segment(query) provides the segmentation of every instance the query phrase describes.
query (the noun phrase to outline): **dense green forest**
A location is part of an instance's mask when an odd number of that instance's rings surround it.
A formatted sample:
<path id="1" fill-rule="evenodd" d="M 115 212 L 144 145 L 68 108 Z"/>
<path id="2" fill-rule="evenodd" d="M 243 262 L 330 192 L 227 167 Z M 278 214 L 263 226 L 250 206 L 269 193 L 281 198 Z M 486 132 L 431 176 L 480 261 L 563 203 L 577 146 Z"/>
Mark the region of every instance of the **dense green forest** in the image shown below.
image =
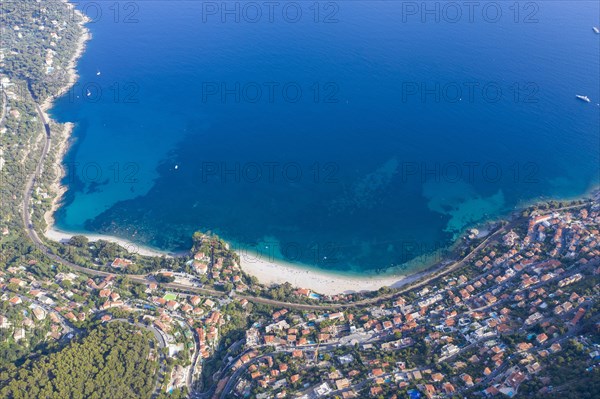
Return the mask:
<path id="1" fill-rule="evenodd" d="M 138 330 L 124 323 L 112 323 L 97 328 L 79 342 L 74 342 L 60 352 L 45 356 L 35 361 L 28 361 L 18 368 L 13 366 L 0 372 L 0 397 L 8 399 L 53 398 L 59 399 L 76 398 L 96 399 L 115 398 L 123 399 L 134 398 L 149 398 L 153 392 L 158 363 L 150 360 L 154 345 L 152 335 L 148 332 Z"/>

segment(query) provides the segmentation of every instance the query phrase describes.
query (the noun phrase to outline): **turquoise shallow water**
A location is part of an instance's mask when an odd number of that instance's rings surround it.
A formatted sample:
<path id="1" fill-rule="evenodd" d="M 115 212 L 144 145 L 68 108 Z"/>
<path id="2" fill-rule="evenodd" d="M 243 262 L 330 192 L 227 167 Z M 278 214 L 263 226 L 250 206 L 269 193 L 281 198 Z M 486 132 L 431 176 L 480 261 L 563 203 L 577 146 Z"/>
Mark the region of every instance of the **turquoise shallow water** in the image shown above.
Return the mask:
<path id="1" fill-rule="evenodd" d="M 520 3 L 517 9 L 504 2 L 482 3 L 487 13 L 435 8 L 435 2 L 427 3 L 433 14 L 410 2 L 309 2 L 281 3 L 281 9 L 257 11 L 253 2 L 232 3 L 227 12 L 220 3 L 192 1 L 141 1 L 134 5 L 84 2 L 80 5 L 95 21 L 89 25 L 93 38 L 79 64 L 80 80 L 72 91 L 56 102 L 51 114 L 60 121 L 75 121 L 74 142 L 64 162 L 69 173 L 64 182 L 69 187 L 63 207 L 57 213 L 57 227 L 70 231 L 89 231 L 116 235 L 166 250 L 188 249 L 193 230 L 214 231 L 239 247 L 258 249 L 276 258 L 342 272 L 366 273 L 379 272 L 448 245 L 466 227 L 510 212 L 518 204 L 545 197 L 569 197 L 582 194 L 599 181 L 600 37 L 590 29 L 600 21 L 598 2 L 537 2 L 532 9 Z M 591 104 L 576 99 L 575 94 L 589 95 Z"/>

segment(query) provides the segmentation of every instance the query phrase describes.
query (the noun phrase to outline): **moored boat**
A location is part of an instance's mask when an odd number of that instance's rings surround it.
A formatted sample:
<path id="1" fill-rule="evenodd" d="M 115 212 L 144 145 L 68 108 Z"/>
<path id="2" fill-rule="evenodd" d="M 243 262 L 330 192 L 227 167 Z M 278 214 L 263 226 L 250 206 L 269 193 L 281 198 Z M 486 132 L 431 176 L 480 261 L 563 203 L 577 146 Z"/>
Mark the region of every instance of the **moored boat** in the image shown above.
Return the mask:
<path id="1" fill-rule="evenodd" d="M 576 95 L 576 99 L 577 98 L 588 103 L 592 102 L 591 101 L 589 97 L 581 95 Z"/>

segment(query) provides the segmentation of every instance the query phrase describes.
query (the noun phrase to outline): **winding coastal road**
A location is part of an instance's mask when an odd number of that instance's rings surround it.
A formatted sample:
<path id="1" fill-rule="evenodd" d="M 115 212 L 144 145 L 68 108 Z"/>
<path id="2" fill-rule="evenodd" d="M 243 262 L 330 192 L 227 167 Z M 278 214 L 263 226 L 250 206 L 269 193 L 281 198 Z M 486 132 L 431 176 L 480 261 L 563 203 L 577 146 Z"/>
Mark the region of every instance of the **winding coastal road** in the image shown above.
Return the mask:
<path id="1" fill-rule="evenodd" d="M 323 311 L 356 307 L 372 306 L 388 300 L 393 299 L 410 290 L 424 286 L 434 279 L 447 274 L 463 266 L 479 252 L 489 244 L 496 241 L 501 234 L 523 221 L 516 219 L 493 232 L 463 258 L 448 265 L 440 265 L 434 270 L 423 272 L 422 277 L 415 281 L 397 289 L 390 293 L 349 303 L 313 305 L 282 301 L 235 293 L 235 297 L 244 298 L 252 302 L 278 307 L 291 308 L 310 311 L 319 310 Z M 41 175 L 42 169 L 50 148 L 52 140 L 50 126 L 40 106 L 36 102 L 36 110 L 43 124 L 45 140 L 43 149 L 34 172 L 27 179 L 23 194 L 22 209 L 22 220 L 27 235 L 34 244 L 51 259 L 56 262 L 88 275 L 106 277 L 115 274 L 80 266 L 53 253 L 51 249 L 45 245 L 37 233 L 32 223 L 30 204 L 32 195 L 37 178 Z M 160 286 L 174 290 L 184 291 L 215 296 L 224 296 L 228 293 L 206 288 L 201 288 L 175 283 L 164 283 Z M 151 282 L 146 275 L 122 274 L 133 282 L 141 284 L 147 284 Z M 577 208 L 584 204 L 555 209 L 559 210 Z"/>
<path id="2" fill-rule="evenodd" d="M 117 322 L 128 323 L 142 329 L 144 329 L 152 333 L 158 345 L 157 355 L 160 360 L 159 362 L 160 366 L 156 374 L 154 387 L 154 391 L 152 397 L 153 398 L 157 397 L 160 393 L 161 386 L 160 381 L 160 375 L 164 375 L 166 367 L 165 366 L 166 361 L 165 356 L 161 351 L 166 347 L 166 343 L 162 336 L 154 326 L 150 325 L 149 326 L 142 323 L 137 322 L 133 322 L 127 319 L 121 318 L 109 320 L 109 322 Z"/>
<path id="3" fill-rule="evenodd" d="M 70 320 L 63 316 L 62 314 L 46 304 L 41 302 L 36 299 L 25 296 L 26 295 L 16 294 L 23 302 L 29 302 L 36 305 L 44 310 L 48 314 L 53 314 L 57 316 L 63 328 L 64 332 L 61 339 L 67 338 L 69 334 L 82 335 L 83 331 L 72 324 Z"/>

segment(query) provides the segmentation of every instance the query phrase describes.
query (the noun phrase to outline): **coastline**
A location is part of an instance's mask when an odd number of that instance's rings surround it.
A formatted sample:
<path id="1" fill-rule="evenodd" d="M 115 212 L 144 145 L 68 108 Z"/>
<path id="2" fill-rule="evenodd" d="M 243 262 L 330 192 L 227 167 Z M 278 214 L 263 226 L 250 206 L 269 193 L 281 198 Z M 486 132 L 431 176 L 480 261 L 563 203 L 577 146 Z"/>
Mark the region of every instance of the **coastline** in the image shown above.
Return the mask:
<path id="1" fill-rule="evenodd" d="M 449 255 L 452 251 L 434 261 L 422 264 L 422 268 L 416 268 L 414 273 L 406 274 L 394 273 L 378 276 L 358 276 L 339 274 L 272 260 L 262 259 L 260 255 L 250 256 L 245 251 L 244 255 L 236 251 L 240 257 L 240 265 L 243 271 L 249 275 L 254 276 L 264 285 L 281 284 L 287 282 L 297 288 L 308 288 L 318 293 L 327 295 L 346 294 L 364 291 L 375 291 L 383 287 L 400 288 L 410 285 L 420 280 L 435 278 L 441 272 L 447 268 L 452 268 L 464 262 L 470 255 L 462 259 L 456 259 Z M 503 220 L 511 220 L 516 216 L 514 211 L 509 214 L 468 227 L 468 229 L 480 229 L 484 234 L 480 236 L 482 243 L 490 239 L 500 231 L 486 230 L 489 226 L 498 223 Z M 570 198 L 564 201 L 575 201 L 579 199 L 589 199 L 600 195 L 599 187 L 595 185 L 584 194 Z M 462 242 L 459 238 L 449 246 L 453 249 Z M 523 210 L 539 202 L 533 201 L 526 206 L 519 207 L 519 210 Z M 244 257 L 250 258 L 245 262 Z"/>
<path id="2" fill-rule="evenodd" d="M 60 231 L 54 227 L 54 214 L 60 206 L 67 188 L 60 183 L 65 174 L 62 162 L 69 147 L 69 142 L 75 125 L 70 122 L 61 124 L 53 120 L 48 113 L 52 106 L 55 99 L 63 95 L 76 83 L 79 78 L 77 71 L 77 62 L 84 52 L 88 41 L 93 37 L 85 25 L 89 20 L 81 11 L 77 10 L 74 5 L 67 0 L 61 0 L 81 19 L 78 24 L 81 29 L 82 33 L 77 42 L 74 54 L 66 65 L 67 83 L 53 96 L 46 99 L 40 106 L 43 115 L 46 121 L 60 127 L 59 133 L 53 135 L 58 150 L 53 164 L 48 166 L 54 169 L 54 178 L 50 185 L 50 189 L 53 194 L 53 198 L 50 209 L 44 213 L 46 227 L 43 234 L 47 239 L 58 242 L 69 241 L 73 236 L 81 234 Z M 125 239 L 97 234 L 83 234 L 91 241 L 103 240 L 115 243 L 123 247 L 132 253 L 147 256 L 169 256 L 168 253 L 139 245 Z"/>
<path id="3" fill-rule="evenodd" d="M 259 254 L 253 257 L 236 251 L 240 257 L 242 270 L 250 276 L 255 276 L 261 284 L 267 285 L 289 283 L 294 287 L 310 289 L 320 294 L 333 295 L 343 293 L 366 291 L 375 291 L 383 287 L 400 288 L 443 269 L 455 261 L 449 258 L 439 260 L 407 274 L 395 272 L 391 268 L 389 274 L 373 275 L 355 275 L 331 272 L 307 266 L 297 265 L 277 260 L 261 258 Z M 45 214 L 46 229 L 43 234 L 47 239 L 60 242 L 70 239 L 73 235 L 84 235 L 91 241 L 103 240 L 116 243 L 133 253 L 145 256 L 172 256 L 172 254 L 145 246 L 141 246 L 131 241 L 113 236 L 100 234 L 70 233 L 54 228 L 54 213 L 60 206 L 67 188 L 60 184 L 65 171 L 62 167 L 62 161 L 67 151 L 74 126 L 72 123 L 58 124 L 49 117 L 47 111 L 52 107 L 53 101 L 71 88 L 79 78 L 76 70 L 77 62 L 85 50 L 87 41 L 91 39 L 91 34 L 85 26 L 87 19 L 80 11 L 74 10 L 81 18 L 80 25 L 82 33 L 72 58 L 67 65 L 68 81 L 58 94 L 45 100 L 41 105 L 44 117 L 58 127 L 53 146 L 58 149 L 52 167 L 56 167 L 55 179 L 51 185 L 53 199 L 51 207 Z M 73 8 L 73 5 L 66 0 L 61 0 Z M 460 243 L 459 237 L 455 243 Z M 531 200 L 532 204 L 538 200 Z"/>
<path id="4" fill-rule="evenodd" d="M 73 236 L 80 235 L 85 236 L 91 242 L 102 240 L 118 244 L 132 254 L 138 254 L 144 256 L 156 256 L 160 257 L 164 256 L 167 257 L 171 256 L 169 253 L 160 251 L 149 247 L 139 245 L 133 242 L 121 238 L 99 234 L 95 234 L 81 233 L 83 234 L 65 232 L 52 227 L 44 231 L 44 236 L 48 239 L 57 242 L 65 242 L 70 240 Z"/>
<path id="5" fill-rule="evenodd" d="M 449 257 L 441 257 L 437 260 L 423 265 L 421 269 L 409 274 L 394 273 L 371 276 L 367 275 L 363 276 L 330 272 L 309 267 L 266 258 L 257 253 L 253 254 L 246 251 L 242 252 L 238 250 L 236 252 L 240 258 L 240 266 L 244 273 L 256 277 L 261 284 L 268 286 L 276 284 L 290 283 L 293 287 L 309 289 L 318 294 L 330 295 L 355 293 L 363 291 L 376 291 L 382 287 L 401 288 L 426 278 L 433 277 L 446 268 L 463 261 Z M 172 256 L 172 254 L 165 251 L 142 246 L 128 240 L 113 236 L 100 234 L 79 233 L 68 233 L 51 227 L 44 233 L 47 238 L 58 242 L 70 239 L 73 235 L 83 235 L 91 241 L 103 240 L 116 243 L 127 249 L 132 253 L 147 256 Z M 591 198 L 589 193 L 570 200 Z M 493 233 L 489 231 L 484 236 L 486 240 Z M 505 220 L 511 217 L 508 216 L 497 220 Z M 456 241 L 452 246 L 458 245 L 461 241 Z"/>
<path id="6" fill-rule="evenodd" d="M 397 273 L 371 276 L 347 275 L 321 270 L 300 265 L 290 264 L 277 260 L 261 259 L 260 255 L 248 257 L 247 253 L 236 252 L 240 257 L 242 270 L 249 275 L 256 277 L 261 284 L 267 285 L 289 283 L 296 288 L 308 288 L 320 294 L 331 295 L 364 291 L 375 291 L 383 287 L 397 288 L 409 284 L 438 269 L 441 262 L 433 262 L 423 269 L 408 275 Z M 82 19 L 79 23 L 82 33 L 79 39 L 73 56 L 67 65 L 68 82 L 56 95 L 45 100 L 41 105 L 41 110 L 46 120 L 61 127 L 60 134 L 55 135 L 58 150 L 52 167 L 56 169 L 55 178 L 51 185 L 50 190 L 54 193 L 51 207 L 44 215 L 46 226 L 43 234 L 47 239 L 58 242 L 64 242 L 76 235 L 83 235 L 91 241 L 103 240 L 115 243 L 123 247 L 132 253 L 147 256 L 173 256 L 167 252 L 145 246 L 141 246 L 129 240 L 109 235 L 61 231 L 54 226 L 54 213 L 58 210 L 67 188 L 61 184 L 65 171 L 62 165 L 62 161 L 68 149 L 70 140 L 74 127 L 73 123 L 59 124 L 50 118 L 47 111 L 53 106 L 53 101 L 69 90 L 78 81 L 77 63 L 85 50 L 87 41 L 93 38 L 85 25 L 89 20 L 67 0 L 62 0 Z"/>
<path id="7" fill-rule="evenodd" d="M 376 291 L 385 286 L 395 288 L 412 282 L 418 273 L 407 275 L 394 274 L 377 276 L 357 276 L 340 274 L 301 266 L 268 259 L 261 258 L 260 255 L 254 256 L 237 252 L 240 257 L 240 267 L 246 274 L 256 277 L 260 283 L 269 286 L 275 284 L 291 283 L 292 287 L 309 289 L 319 294 L 331 295 L 364 291 Z"/>
<path id="8" fill-rule="evenodd" d="M 83 235 L 91 241 L 102 240 L 115 243 L 126 249 L 131 253 L 146 256 L 170 256 L 172 254 L 145 246 L 141 246 L 131 241 L 117 237 L 98 234 L 82 234 L 65 232 L 55 228 L 54 223 L 54 214 L 60 206 L 67 187 L 60 183 L 65 174 L 62 162 L 69 148 L 69 142 L 75 125 L 71 122 L 61 124 L 55 121 L 49 116 L 48 112 L 52 107 L 55 99 L 61 96 L 74 86 L 79 78 L 77 71 L 77 62 L 84 52 L 88 41 L 92 39 L 92 35 L 85 25 L 90 20 L 82 13 L 76 9 L 74 5 L 67 0 L 62 0 L 80 19 L 79 26 L 83 32 L 77 42 L 74 54 L 66 65 L 67 83 L 53 96 L 46 99 L 40 106 L 42 114 L 46 121 L 60 127 L 58 134 L 52 134 L 58 149 L 53 164 L 49 166 L 55 171 L 53 180 L 50 185 L 50 191 L 54 194 L 50 209 L 44 213 L 44 219 L 46 226 L 43 236 L 51 241 L 64 242 L 69 240 L 76 235 Z"/>
<path id="9" fill-rule="evenodd" d="M 79 59 L 83 54 L 85 50 L 87 41 L 91 40 L 91 34 L 85 25 L 89 20 L 85 15 L 75 8 L 75 6 L 67 0 L 62 0 L 80 19 L 79 26 L 82 31 L 81 35 L 78 39 L 74 54 L 67 64 L 66 69 L 68 79 L 66 84 L 53 96 L 46 99 L 40 106 L 41 111 L 43 116 L 48 123 L 52 123 L 61 127 L 60 134 L 52 136 L 59 139 L 55 141 L 58 148 L 54 163 L 50 166 L 54 173 L 54 178 L 50 185 L 50 189 L 54 194 L 52 200 L 50 209 L 44 213 L 44 220 L 46 224 L 46 228 L 43 233 L 46 238 L 57 241 L 61 241 L 64 237 L 57 239 L 59 231 L 53 231 L 54 219 L 54 214 L 60 206 L 62 200 L 67 188 L 60 183 L 66 172 L 61 164 L 68 150 L 68 144 L 74 128 L 74 124 L 69 122 L 60 125 L 49 116 L 48 112 L 53 105 L 55 99 L 61 96 L 74 86 L 80 76 L 77 73 L 77 63 Z"/>
<path id="10" fill-rule="evenodd" d="M 459 240 L 450 245 L 447 252 L 424 254 L 427 260 L 417 257 L 399 266 L 387 268 L 385 273 L 377 274 L 363 274 L 329 271 L 307 265 L 288 262 L 271 257 L 252 251 L 235 251 L 240 258 L 240 266 L 244 273 L 257 278 L 261 284 L 268 286 L 276 284 L 290 283 L 293 287 L 310 289 L 316 293 L 325 295 L 348 294 L 361 292 L 376 291 L 383 287 L 396 288 L 401 288 L 436 272 L 455 262 L 456 261 L 448 256 L 460 242 Z"/>

